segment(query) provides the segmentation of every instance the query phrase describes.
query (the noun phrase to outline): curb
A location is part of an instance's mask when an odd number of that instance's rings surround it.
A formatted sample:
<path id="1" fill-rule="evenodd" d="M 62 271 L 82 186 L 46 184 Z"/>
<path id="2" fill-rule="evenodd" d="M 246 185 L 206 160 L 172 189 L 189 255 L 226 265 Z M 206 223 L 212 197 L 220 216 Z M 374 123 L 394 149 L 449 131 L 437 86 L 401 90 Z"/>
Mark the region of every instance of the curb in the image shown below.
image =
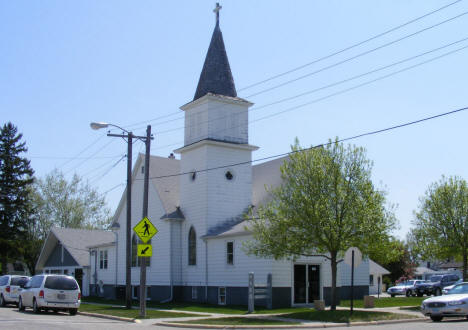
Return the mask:
<path id="1" fill-rule="evenodd" d="M 285 325 L 240 325 L 236 326 L 222 325 L 213 325 L 193 324 L 189 324 L 173 322 L 156 322 L 155 325 L 165 326 L 179 328 L 215 329 L 262 329 L 266 328 L 279 329 L 310 328 L 325 328 L 348 327 L 359 326 L 378 325 L 393 324 L 404 323 L 413 322 L 411 323 L 419 322 L 423 322 L 427 321 L 427 318 L 413 318 L 409 319 L 391 320 L 376 321 L 364 322 L 342 323 L 329 323 L 307 324 Z"/>
<path id="2" fill-rule="evenodd" d="M 88 316 L 106 319 L 115 320 L 133 323 L 140 323 L 142 322 L 138 319 L 135 319 L 123 317 L 114 316 L 110 315 L 96 313 L 86 312 L 80 312 L 79 310 L 78 314 L 86 316 Z"/>

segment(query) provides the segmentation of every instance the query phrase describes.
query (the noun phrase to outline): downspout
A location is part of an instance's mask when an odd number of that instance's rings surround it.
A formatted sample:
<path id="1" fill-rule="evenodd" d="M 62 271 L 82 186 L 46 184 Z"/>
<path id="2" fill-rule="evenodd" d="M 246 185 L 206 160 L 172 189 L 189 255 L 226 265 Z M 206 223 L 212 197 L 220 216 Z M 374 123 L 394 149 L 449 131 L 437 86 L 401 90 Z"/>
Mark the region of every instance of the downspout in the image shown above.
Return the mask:
<path id="1" fill-rule="evenodd" d="M 207 239 L 204 239 L 205 245 L 205 302 L 208 302 L 207 296 L 208 292 L 208 261 L 207 263 L 208 257 L 208 249 L 207 245 L 208 241 Z"/>
<path id="2" fill-rule="evenodd" d="M 160 302 L 163 303 L 169 302 L 173 300 L 173 260 L 172 262 L 173 254 L 173 223 L 174 222 L 170 221 L 170 235 L 169 254 L 169 262 L 170 290 L 170 297 L 164 300 Z"/>
<path id="3" fill-rule="evenodd" d="M 112 232 L 116 235 L 115 246 L 115 284 L 116 296 L 117 294 L 117 287 L 118 273 L 117 275 L 118 269 L 118 232 L 114 231 Z"/>
<path id="4" fill-rule="evenodd" d="M 98 277 L 97 272 L 97 250 L 98 249 L 94 250 L 95 259 L 94 276 L 94 283 L 96 295 L 99 296 L 99 294 L 97 282 Z"/>

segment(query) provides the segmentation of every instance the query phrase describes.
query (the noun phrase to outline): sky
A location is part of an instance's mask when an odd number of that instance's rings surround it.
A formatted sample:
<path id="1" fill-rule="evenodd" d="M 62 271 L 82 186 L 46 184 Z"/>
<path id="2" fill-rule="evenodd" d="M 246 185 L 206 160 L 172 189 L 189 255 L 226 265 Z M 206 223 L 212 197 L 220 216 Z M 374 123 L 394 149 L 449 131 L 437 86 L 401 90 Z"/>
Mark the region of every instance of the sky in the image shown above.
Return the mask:
<path id="1" fill-rule="evenodd" d="M 105 196 L 109 207 L 114 211 L 125 188 L 126 176 L 126 141 L 106 136 L 105 130 L 91 131 L 89 124 L 94 121 L 108 122 L 131 130 L 138 135 L 145 135 L 146 125 L 151 124 L 154 137 L 150 153 L 164 157 L 183 145 L 183 113 L 179 108 L 193 98 L 215 23 L 215 1 L 130 1 L 108 0 L 52 1 L 0 0 L 0 124 L 11 121 L 23 135 L 28 147 L 27 155 L 37 177 L 43 177 L 57 167 L 69 178 L 76 172 Z M 252 156 L 253 160 L 288 152 L 296 136 L 303 147 L 324 143 L 331 138 L 346 138 L 467 107 L 468 47 L 468 6 L 467 1 L 405 0 L 378 1 L 370 0 L 341 1 L 335 0 L 309 1 L 226 0 L 221 2 L 220 24 L 238 95 L 254 103 L 249 116 L 249 143 L 261 147 Z M 421 198 L 430 184 L 445 176 L 456 175 L 468 180 L 466 143 L 468 111 L 462 111 L 425 122 L 348 141 L 366 149 L 368 158 L 373 161 L 372 178 L 377 188 L 387 190 L 387 201 L 397 207 L 395 214 L 401 225 L 394 235 L 403 239 L 410 228 Z M 144 150 L 144 143 L 135 142 L 133 159 Z"/>

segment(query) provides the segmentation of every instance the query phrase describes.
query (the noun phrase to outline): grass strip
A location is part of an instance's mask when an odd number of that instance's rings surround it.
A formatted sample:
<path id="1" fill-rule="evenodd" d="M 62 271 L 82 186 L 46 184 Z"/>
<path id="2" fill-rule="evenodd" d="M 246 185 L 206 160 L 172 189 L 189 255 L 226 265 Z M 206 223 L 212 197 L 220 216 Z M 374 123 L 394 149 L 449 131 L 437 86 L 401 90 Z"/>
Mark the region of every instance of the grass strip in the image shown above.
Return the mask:
<path id="1" fill-rule="evenodd" d="M 359 311 L 353 311 L 353 315 L 350 315 L 350 311 L 344 310 L 338 310 L 332 311 L 328 310 L 322 311 L 317 311 L 304 312 L 299 312 L 279 315 L 278 317 L 292 319 L 338 323 L 363 322 L 375 321 L 417 318 L 416 316 L 411 315 L 383 312 Z"/>
<path id="2" fill-rule="evenodd" d="M 189 312 L 216 313 L 234 315 L 242 315 L 248 313 L 247 306 L 238 306 L 234 305 L 224 306 L 199 303 L 170 302 L 161 304 L 156 302 L 148 301 L 146 307 L 170 310 L 177 310 Z M 291 308 L 269 309 L 262 307 L 256 306 L 254 314 L 266 314 L 289 313 L 303 311 L 303 312 L 310 311 L 310 308 L 296 308 L 298 307 Z M 126 301 L 120 300 L 114 300 L 88 296 L 82 298 L 82 301 L 88 303 L 100 303 L 102 304 L 124 306 Z M 139 302 L 135 300 L 131 302 L 133 306 L 139 306 Z"/>
<path id="3" fill-rule="evenodd" d="M 408 306 L 420 306 L 423 300 L 427 299 L 427 297 L 393 297 L 395 298 L 387 297 L 382 298 L 374 298 L 374 304 L 375 308 L 395 307 Z M 354 300 L 353 306 L 357 308 L 363 308 L 364 306 L 363 300 Z M 344 307 L 350 307 L 350 300 L 341 300 L 339 306 Z"/>
<path id="4" fill-rule="evenodd" d="M 127 309 L 124 307 L 120 307 L 106 305 L 86 304 L 81 304 L 79 310 L 79 311 L 84 312 L 96 313 L 101 314 L 135 319 L 141 317 L 139 316 L 140 310 L 138 309 Z M 169 312 L 152 310 L 146 309 L 146 318 L 172 318 L 185 317 L 198 316 L 198 315 L 187 313 Z"/>
<path id="5" fill-rule="evenodd" d="M 179 322 L 177 323 L 192 324 L 215 325 L 229 325 L 233 326 L 242 325 L 289 325 L 300 324 L 300 322 L 295 322 L 276 320 L 248 317 L 226 317 L 224 318 L 213 318 L 203 319 L 188 321 Z"/>

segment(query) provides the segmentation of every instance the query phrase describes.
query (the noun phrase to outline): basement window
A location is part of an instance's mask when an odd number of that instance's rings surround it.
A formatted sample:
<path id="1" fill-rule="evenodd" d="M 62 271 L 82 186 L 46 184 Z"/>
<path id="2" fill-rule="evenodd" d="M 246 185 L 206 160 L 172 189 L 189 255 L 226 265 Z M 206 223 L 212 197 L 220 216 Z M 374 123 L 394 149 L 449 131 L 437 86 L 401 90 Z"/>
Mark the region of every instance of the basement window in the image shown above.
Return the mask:
<path id="1" fill-rule="evenodd" d="M 198 290 L 197 290 L 198 288 L 194 286 L 192 286 L 192 292 L 191 297 L 192 295 L 192 300 L 196 300 L 198 296 Z"/>
<path id="2" fill-rule="evenodd" d="M 218 290 L 218 304 L 221 305 L 226 305 L 226 288 L 224 287 L 219 287 Z"/>

